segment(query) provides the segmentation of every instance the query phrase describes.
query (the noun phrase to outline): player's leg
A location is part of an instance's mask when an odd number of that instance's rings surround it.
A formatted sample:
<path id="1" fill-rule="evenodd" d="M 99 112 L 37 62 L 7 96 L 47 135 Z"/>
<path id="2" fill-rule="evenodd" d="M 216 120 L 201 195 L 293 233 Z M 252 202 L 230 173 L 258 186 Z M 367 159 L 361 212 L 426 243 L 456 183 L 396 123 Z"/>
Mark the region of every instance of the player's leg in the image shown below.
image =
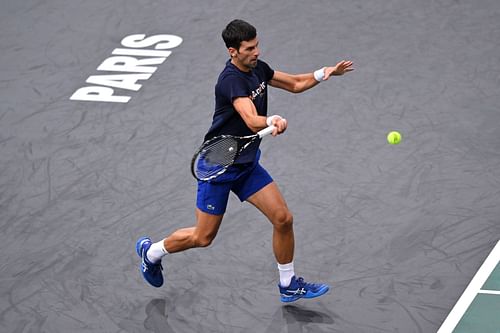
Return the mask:
<path id="1" fill-rule="evenodd" d="M 283 197 L 275 182 L 271 182 L 247 198 L 247 201 L 251 203 L 256 207 L 270 220 L 273 225 L 273 249 L 278 263 L 278 267 L 280 274 L 280 281 L 279 286 L 282 302 L 292 302 L 301 298 L 312 298 L 320 296 L 324 294 L 329 290 L 329 286 L 325 284 L 306 283 L 302 277 L 296 277 L 293 264 L 294 246 L 293 217 L 289 210 Z M 258 165 L 254 174 L 262 174 L 258 178 L 262 177 L 263 172 L 268 173 Z"/>
<path id="2" fill-rule="evenodd" d="M 210 245 L 215 238 L 223 218 L 223 215 L 213 215 L 202 211 L 198 208 L 196 208 L 196 224 L 194 227 L 179 229 L 163 240 L 163 246 L 168 253 L 174 253 L 197 247 L 206 247 Z"/>
<path id="3" fill-rule="evenodd" d="M 273 249 L 277 262 L 282 265 L 290 263 L 293 261 L 294 251 L 293 217 L 287 206 L 285 201 L 275 182 L 270 183 L 251 196 L 246 200 L 259 209 L 269 220 L 273 226 Z"/>
<path id="4" fill-rule="evenodd" d="M 152 285 L 158 287 L 162 286 L 163 282 L 162 266 L 161 261 L 165 255 L 186 250 L 192 248 L 209 246 L 216 236 L 224 214 L 216 215 L 208 214 L 196 208 L 196 223 L 194 227 L 178 229 L 161 241 L 153 243 L 149 237 L 144 237 L 138 240 L 136 244 L 136 249 L 137 253 L 141 258 L 141 271 L 144 279 Z"/>
<path id="5" fill-rule="evenodd" d="M 179 229 L 175 231 L 167 237 L 153 244 L 149 237 L 144 237 L 139 239 L 136 244 L 136 249 L 137 253 L 141 259 L 141 272 L 146 281 L 156 287 L 160 287 L 163 283 L 163 278 L 161 261 L 164 256 L 170 253 L 178 252 L 197 247 L 205 247 L 211 244 L 219 229 L 226 208 L 231 185 L 227 184 L 218 185 L 205 182 L 198 182 L 198 189 L 196 215 L 196 224 L 192 227 Z"/>

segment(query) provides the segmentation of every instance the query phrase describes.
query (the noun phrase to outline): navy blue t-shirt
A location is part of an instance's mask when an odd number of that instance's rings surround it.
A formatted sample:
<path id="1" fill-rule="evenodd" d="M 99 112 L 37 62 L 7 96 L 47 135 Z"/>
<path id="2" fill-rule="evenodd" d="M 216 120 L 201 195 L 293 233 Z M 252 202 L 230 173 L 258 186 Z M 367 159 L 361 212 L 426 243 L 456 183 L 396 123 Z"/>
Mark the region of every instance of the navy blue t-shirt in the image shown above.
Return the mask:
<path id="1" fill-rule="evenodd" d="M 215 89 L 215 111 L 211 127 L 205 137 L 205 141 L 218 135 L 226 134 L 238 136 L 244 136 L 254 134 L 246 125 L 241 117 L 232 105 L 235 98 L 242 97 L 250 97 L 255 105 L 258 115 L 267 116 L 267 86 L 274 74 L 274 70 L 270 68 L 268 64 L 262 61 L 258 60 L 256 67 L 249 72 L 244 72 L 240 70 L 228 60 L 224 69 L 219 76 Z M 260 144 L 260 140 L 256 140 L 253 144 L 246 148 L 242 155 L 237 159 L 236 163 L 248 163 L 253 162 L 257 153 Z"/>

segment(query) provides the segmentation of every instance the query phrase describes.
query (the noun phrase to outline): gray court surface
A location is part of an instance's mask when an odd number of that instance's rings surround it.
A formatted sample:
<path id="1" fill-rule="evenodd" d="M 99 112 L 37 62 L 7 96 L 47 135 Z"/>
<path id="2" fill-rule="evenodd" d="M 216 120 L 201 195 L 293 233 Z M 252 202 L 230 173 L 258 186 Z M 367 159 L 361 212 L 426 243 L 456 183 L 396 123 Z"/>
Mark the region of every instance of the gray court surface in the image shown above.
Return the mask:
<path id="1" fill-rule="evenodd" d="M 1 332 L 436 332 L 500 236 L 500 4 L 497 0 L 253 1 L 120 1 L 0 0 L 0 318 Z M 284 115 L 289 121 L 288 131 L 278 138 L 265 138 L 261 162 L 275 178 L 294 215 L 296 240 L 295 271 L 309 280 L 332 284 L 332 292 L 316 300 L 302 300 L 287 306 L 280 304 L 277 286 L 278 274 L 271 247 L 271 225 L 255 208 L 232 197 L 216 241 L 209 248 L 191 250 L 164 258 L 166 284 L 158 290 L 143 282 L 134 248 L 137 238 L 147 235 L 157 241 L 176 229 L 193 225 L 196 184 L 189 171 L 190 158 L 210 125 L 214 104 L 214 84 L 228 56 L 219 33 L 234 18 L 246 19 L 258 28 L 262 59 L 281 72 L 304 73 L 346 59 L 354 61 L 355 71 L 324 83 L 303 94 L 294 95 L 271 88 L 269 92 L 270 113 Z M 70 100 L 81 87 L 97 87 L 127 99 L 128 103 Z M 109 59 L 121 52 L 137 59 L 156 58 L 155 64 L 130 66 L 136 72 L 112 71 Z M 181 45 L 172 41 L 132 48 L 122 45 L 124 38 L 135 35 L 155 36 L 172 35 L 182 38 Z M 390 130 L 400 130 L 404 139 L 397 147 L 386 144 L 385 136 Z M 151 56 L 130 55 L 132 50 L 170 51 Z M 155 67 L 154 74 L 138 67 Z"/>

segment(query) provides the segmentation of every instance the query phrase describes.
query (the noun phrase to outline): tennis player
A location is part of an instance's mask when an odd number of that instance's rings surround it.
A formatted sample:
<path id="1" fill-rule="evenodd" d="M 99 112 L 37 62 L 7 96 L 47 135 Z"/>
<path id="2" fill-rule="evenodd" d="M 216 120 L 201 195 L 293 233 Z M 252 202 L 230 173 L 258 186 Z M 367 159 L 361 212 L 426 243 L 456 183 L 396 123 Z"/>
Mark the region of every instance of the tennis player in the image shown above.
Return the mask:
<path id="1" fill-rule="evenodd" d="M 140 238 L 136 244 L 136 250 L 141 259 L 140 269 L 145 280 L 155 287 L 160 287 L 163 283 L 162 266 L 161 261 L 164 256 L 193 248 L 209 246 L 216 236 L 225 212 L 230 191 L 234 192 L 240 200 L 249 202 L 262 212 L 273 225 L 272 246 L 278 265 L 281 302 L 291 302 L 301 298 L 312 298 L 324 295 L 330 288 L 325 284 L 309 283 L 295 274 L 293 261 L 294 257 L 294 244 L 293 217 L 278 187 L 269 174 L 259 163 L 260 152 L 259 148 L 260 140 L 257 140 L 240 155 L 233 166 L 223 175 L 223 180 L 198 181 L 196 224 L 191 227 L 177 230 L 159 242 L 153 243 L 149 237 Z M 205 137 L 206 140 L 222 134 L 241 136 L 251 135 L 267 126 L 275 125 L 274 136 L 281 134 L 287 129 L 287 120 L 278 115 L 268 116 L 267 106 L 267 92 L 268 86 L 279 88 L 295 93 L 300 93 L 313 87 L 333 76 L 342 75 L 353 70 L 352 61 L 342 61 L 331 67 L 324 67 L 312 73 L 293 75 L 273 70 L 268 64 L 260 60 L 259 42 L 255 28 L 250 24 L 241 20 L 232 20 L 223 31 L 222 36 L 230 57 L 219 77 L 215 87 L 215 111 L 211 127 Z"/>

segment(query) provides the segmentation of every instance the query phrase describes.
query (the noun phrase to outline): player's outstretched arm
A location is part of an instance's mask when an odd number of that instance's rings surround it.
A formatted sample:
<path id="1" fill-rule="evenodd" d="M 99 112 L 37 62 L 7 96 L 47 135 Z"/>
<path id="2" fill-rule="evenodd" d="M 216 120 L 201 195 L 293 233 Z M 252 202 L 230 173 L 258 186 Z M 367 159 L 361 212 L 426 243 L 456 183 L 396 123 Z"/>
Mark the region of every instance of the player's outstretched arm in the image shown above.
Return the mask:
<path id="1" fill-rule="evenodd" d="M 282 89 L 294 93 L 299 93 L 309 89 L 315 86 L 319 83 L 327 80 L 332 76 L 338 76 L 354 70 L 352 61 L 343 60 L 334 66 L 324 67 L 312 73 L 300 74 L 290 74 L 283 72 L 275 71 L 274 75 L 269 84 L 274 87 Z"/>

